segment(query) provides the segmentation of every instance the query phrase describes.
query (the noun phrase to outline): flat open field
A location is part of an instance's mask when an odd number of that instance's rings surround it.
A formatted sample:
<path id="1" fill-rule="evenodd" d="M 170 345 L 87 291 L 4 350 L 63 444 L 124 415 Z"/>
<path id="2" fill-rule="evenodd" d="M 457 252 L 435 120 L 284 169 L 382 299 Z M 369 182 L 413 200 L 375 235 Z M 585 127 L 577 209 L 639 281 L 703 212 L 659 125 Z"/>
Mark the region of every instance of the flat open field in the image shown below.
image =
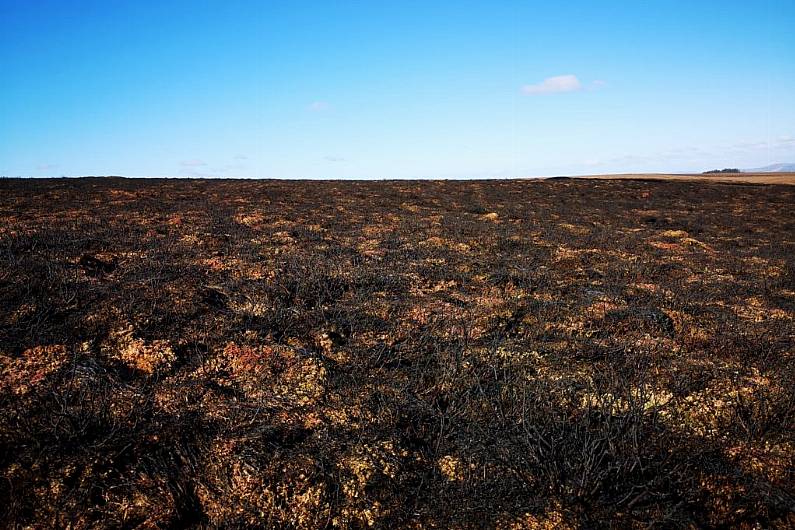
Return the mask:
<path id="1" fill-rule="evenodd" d="M 24 180 L 0 179 L 0 526 L 94 528 L 266 527 L 505 528 L 793 527 L 795 519 L 795 188 L 789 186 L 617 180 L 364 182 L 133 180 L 116 179 Z"/>
<path id="2" fill-rule="evenodd" d="M 659 180 L 715 182 L 738 183 L 775 184 L 795 185 L 795 173 L 731 173 L 727 174 L 629 174 L 595 175 L 584 176 L 576 178 L 616 180 Z"/>

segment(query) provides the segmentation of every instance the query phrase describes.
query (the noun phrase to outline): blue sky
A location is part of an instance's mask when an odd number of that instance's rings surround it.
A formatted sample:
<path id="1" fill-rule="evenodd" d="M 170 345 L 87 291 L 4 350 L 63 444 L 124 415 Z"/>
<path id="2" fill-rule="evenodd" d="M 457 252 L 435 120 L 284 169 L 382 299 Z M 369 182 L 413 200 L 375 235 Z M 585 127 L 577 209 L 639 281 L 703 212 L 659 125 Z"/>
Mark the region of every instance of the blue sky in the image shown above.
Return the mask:
<path id="1" fill-rule="evenodd" d="M 506 177 L 587 173 L 703 170 L 718 167 L 753 167 L 795 160 L 795 2 L 785 1 L 436 2 L 166 1 L 0 1 L 0 175 L 226 176 L 308 178 Z"/>

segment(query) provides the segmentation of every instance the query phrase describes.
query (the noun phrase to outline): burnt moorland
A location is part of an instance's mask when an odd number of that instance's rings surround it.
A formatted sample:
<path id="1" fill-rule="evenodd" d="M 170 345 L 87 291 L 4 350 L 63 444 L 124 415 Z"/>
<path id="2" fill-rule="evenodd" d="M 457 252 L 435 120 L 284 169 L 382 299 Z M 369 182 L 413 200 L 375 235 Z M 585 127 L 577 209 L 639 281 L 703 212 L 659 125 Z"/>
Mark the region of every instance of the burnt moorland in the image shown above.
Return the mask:
<path id="1" fill-rule="evenodd" d="M 795 519 L 795 186 L 605 180 L 318 182 L 107 179 L 0 180 L 0 527 L 132 528 L 581 527 L 793 527 Z"/>

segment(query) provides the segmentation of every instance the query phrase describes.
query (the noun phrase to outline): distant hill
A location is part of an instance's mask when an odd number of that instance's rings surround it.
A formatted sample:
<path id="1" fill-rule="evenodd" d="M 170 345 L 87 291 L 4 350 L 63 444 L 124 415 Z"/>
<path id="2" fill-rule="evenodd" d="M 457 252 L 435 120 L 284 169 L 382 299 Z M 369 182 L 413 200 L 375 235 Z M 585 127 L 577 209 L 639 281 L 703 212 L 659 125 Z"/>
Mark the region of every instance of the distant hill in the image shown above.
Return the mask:
<path id="1" fill-rule="evenodd" d="M 767 173 L 790 172 L 795 172 L 795 163 L 777 163 L 759 168 L 749 169 L 745 169 L 741 172 L 748 173 Z"/>

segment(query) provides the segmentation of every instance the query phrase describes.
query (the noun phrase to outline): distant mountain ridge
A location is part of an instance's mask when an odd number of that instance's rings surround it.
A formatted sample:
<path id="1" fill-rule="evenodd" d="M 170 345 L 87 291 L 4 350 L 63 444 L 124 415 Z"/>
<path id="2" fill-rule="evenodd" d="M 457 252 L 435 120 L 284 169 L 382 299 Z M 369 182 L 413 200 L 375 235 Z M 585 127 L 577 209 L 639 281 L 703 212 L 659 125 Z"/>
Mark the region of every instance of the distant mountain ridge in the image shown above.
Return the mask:
<path id="1" fill-rule="evenodd" d="M 742 172 L 747 173 L 767 173 L 790 172 L 795 172 L 795 163 L 777 163 L 758 168 L 748 169 L 743 169 Z"/>

